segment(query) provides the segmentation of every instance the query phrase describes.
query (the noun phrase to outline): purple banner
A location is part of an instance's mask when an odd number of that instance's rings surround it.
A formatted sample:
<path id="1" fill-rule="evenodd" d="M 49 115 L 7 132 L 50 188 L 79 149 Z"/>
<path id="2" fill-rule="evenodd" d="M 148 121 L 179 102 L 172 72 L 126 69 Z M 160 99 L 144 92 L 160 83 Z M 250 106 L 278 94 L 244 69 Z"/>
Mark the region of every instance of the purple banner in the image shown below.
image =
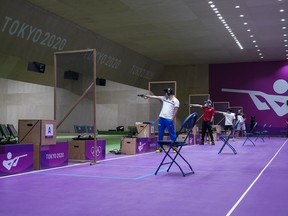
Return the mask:
<path id="1" fill-rule="evenodd" d="M 0 159 L 1 163 L 0 168 L 0 176 L 14 174 L 22 172 L 32 171 L 33 169 L 33 144 L 14 144 L 10 145 L 1 145 L 0 148 Z"/>
<path id="2" fill-rule="evenodd" d="M 281 130 L 286 130 L 286 120 L 288 116 L 288 85 L 287 81 L 288 73 L 288 62 L 278 62 L 245 63 L 243 63 L 210 65 L 209 74 L 209 89 L 211 98 L 213 102 L 230 102 L 230 107 L 242 107 L 246 118 L 247 129 L 249 130 L 251 116 L 255 116 L 258 124 L 258 129 L 262 129 L 265 124 L 270 127 L 271 132 L 275 134 L 279 134 Z"/>
<path id="3" fill-rule="evenodd" d="M 149 146 L 148 151 L 155 151 L 157 149 L 157 145 L 158 137 L 153 137 L 155 138 L 149 138 L 148 142 L 149 144 Z"/>
<path id="4" fill-rule="evenodd" d="M 45 145 L 41 146 L 40 167 L 42 169 L 51 168 L 53 167 L 64 166 L 68 164 L 68 142 L 57 142 L 56 145 Z"/>
<path id="5" fill-rule="evenodd" d="M 196 140 L 192 141 L 195 143 L 193 144 L 200 144 L 201 135 L 200 134 L 196 134 L 195 137 L 192 138 Z"/>
<path id="6" fill-rule="evenodd" d="M 105 155 L 106 141 L 104 140 L 97 140 L 96 145 L 97 145 L 96 150 L 96 160 L 103 160 L 105 159 Z M 94 140 L 88 140 L 86 142 L 85 140 L 86 149 L 85 147 L 86 160 L 94 160 Z"/>
<path id="7" fill-rule="evenodd" d="M 144 153 L 149 151 L 149 141 L 148 143 L 149 138 L 137 138 L 136 141 L 136 154 L 139 154 Z"/>

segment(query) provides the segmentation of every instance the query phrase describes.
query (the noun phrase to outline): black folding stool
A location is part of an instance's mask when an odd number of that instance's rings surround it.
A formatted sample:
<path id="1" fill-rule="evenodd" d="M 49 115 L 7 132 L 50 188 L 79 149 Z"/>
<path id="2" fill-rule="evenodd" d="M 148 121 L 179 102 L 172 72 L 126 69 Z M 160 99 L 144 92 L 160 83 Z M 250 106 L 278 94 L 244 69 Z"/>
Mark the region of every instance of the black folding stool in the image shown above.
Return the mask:
<path id="1" fill-rule="evenodd" d="M 250 137 L 252 137 L 254 134 L 254 132 L 257 126 L 257 122 L 256 121 L 253 127 L 250 131 L 251 132 L 246 132 L 245 137 L 246 135 L 246 138 L 243 144 L 242 145 L 243 147 L 247 140 L 249 140 L 255 147 L 255 144 Z"/>
<path id="2" fill-rule="evenodd" d="M 234 137 L 234 133 L 237 128 L 238 125 L 240 121 L 237 121 L 233 126 L 233 127 L 229 134 L 224 134 L 219 136 L 219 137 L 223 142 L 223 144 L 221 148 L 218 153 L 219 154 L 220 154 L 226 145 L 232 150 L 234 154 L 237 154 L 237 152 L 233 146 L 229 143 L 229 140 Z"/>
<path id="3" fill-rule="evenodd" d="M 155 173 L 156 176 L 161 166 L 168 164 L 170 164 L 167 170 L 168 173 L 170 169 L 173 164 L 176 164 L 184 177 L 189 174 L 194 174 L 194 172 L 191 166 L 187 160 L 180 154 L 182 147 L 187 145 L 189 144 L 185 141 L 188 139 L 195 124 L 197 119 L 197 113 L 195 112 L 191 114 L 182 122 L 180 130 L 176 133 L 177 137 L 173 140 L 158 140 L 158 144 L 159 144 L 161 149 L 164 151 L 165 155 L 157 169 Z M 179 157 L 178 156 L 187 164 L 191 171 L 187 173 L 184 173 L 184 172 L 180 165 L 175 160 Z M 178 141 L 178 138 L 180 134 L 185 133 L 186 135 L 183 141 Z M 172 156 L 170 152 L 174 150 L 176 151 L 175 155 Z M 171 159 L 171 161 L 164 161 L 167 159 Z M 165 149 L 164 146 L 168 146 L 168 149 Z"/>

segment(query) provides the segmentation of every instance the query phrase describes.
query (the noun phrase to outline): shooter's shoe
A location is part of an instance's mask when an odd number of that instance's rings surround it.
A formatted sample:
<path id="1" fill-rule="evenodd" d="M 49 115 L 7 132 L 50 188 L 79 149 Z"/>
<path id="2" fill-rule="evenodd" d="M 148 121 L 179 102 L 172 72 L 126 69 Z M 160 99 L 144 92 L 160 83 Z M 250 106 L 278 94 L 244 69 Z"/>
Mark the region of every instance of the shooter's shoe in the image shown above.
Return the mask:
<path id="1" fill-rule="evenodd" d="M 159 148 L 154 152 L 159 153 L 163 151 L 161 150 L 163 149 Z"/>
<path id="2" fill-rule="evenodd" d="M 204 145 L 204 140 L 201 140 L 200 143 L 200 145 Z"/>
<path id="3" fill-rule="evenodd" d="M 215 142 L 213 141 L 212 140 L 211 145 L 215 145 Z"/>

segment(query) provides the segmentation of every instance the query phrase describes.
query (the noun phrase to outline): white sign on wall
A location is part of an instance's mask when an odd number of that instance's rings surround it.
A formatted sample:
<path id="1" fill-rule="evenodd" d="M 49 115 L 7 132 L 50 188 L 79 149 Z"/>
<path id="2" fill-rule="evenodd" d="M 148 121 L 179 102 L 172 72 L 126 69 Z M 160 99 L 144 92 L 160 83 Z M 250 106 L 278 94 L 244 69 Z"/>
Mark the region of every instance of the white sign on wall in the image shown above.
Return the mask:
<path id="1" fill-rule="evenodd" d="M 52 138 L 53 136 L 53 124 L 46 124 L 45 127 L 45 137 L 48 138 Z"/>

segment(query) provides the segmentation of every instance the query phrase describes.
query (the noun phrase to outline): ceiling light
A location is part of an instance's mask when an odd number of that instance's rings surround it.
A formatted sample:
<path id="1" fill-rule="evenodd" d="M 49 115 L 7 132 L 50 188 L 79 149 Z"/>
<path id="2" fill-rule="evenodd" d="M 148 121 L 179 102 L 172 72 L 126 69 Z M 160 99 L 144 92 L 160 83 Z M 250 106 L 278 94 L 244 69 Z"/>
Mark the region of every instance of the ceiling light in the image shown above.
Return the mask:
<path id="1" fill-rule="evenodd" d="M 284 42 L 287 42 L 287 39 L 285 39 Z"/>
<path id="2" fill-rule="evenodd" d="M 254 43 L 256 43 L 256 40 L 251 41 Z"/>
<path id="3" fill-rule="evenodd" d="M 284 30 L 287 28 L 285 26 L 281 28 Z"/>
<path id="4" fill-rule="evenodd" d="M 237 9 L 241 7 L 238 5 L 234 7 L 237 8 Z"/>
<path id="5" fill-rule="evenodd" d="M 258 45 L 255 45 L 255 47 L 258 47 Z"/>
<path id="6" fill-rule="evenodd" d="M 249 24 L 246 22 L 242 24 L 247 25 Z"/>
<path id="7" fill-rule="evenodd" d="M 250 35 L 250 37 L 254 37 L 254 35 Z"/>
<path id="8" fill-rule="evenodd" d="M 248 32 L 252 31 L 250 30 L 252 29 L 247 29 Z"/>
<path id="9" fill-rule="evenodd" d="M 217 10 L 217 12 L 215 12 L 219 19 L 223 24 L 224 26 L 230 34 L 231 36 L 234 40 L 240 49 L 244 49 L 243 47 L 235 35 L 232 31 L 228 24 L 226 23 L 225 19 L 221 16 L 220 12 L 216 7 L 216 5 L 211 1 L 210 1 L 207 3 L 211 5 L 209 6 L 213 9 L 212 10 L 216 11 Z M 243 17 L 245 16 L 243 15 L 242 15 Z"/>
<path id="10" fill-rule="evenodd" d="M 286 19 L 281 19 L 282 22 L 286 21 L 284 20 Z"/>
<path id="11" fill-rule="evenodd" d="M 288 36 L 286 35 L 288 34 L 283 34 L 284 37 Z"/>
<path id="12" fill-rule="evenodd" d="M 263 59 L 265 57 L 261 56 L 260 58 Z"/>
<path id="13" fill-rule="evenodd" d="M 244 17 L 243 13 L 242 15 L 241 13 L 240 17 Z"/>
<path id="14" fill-rule="evenodd" d="M 280 9 L 280 12 L 284 12 L 284 9 Z"/>

